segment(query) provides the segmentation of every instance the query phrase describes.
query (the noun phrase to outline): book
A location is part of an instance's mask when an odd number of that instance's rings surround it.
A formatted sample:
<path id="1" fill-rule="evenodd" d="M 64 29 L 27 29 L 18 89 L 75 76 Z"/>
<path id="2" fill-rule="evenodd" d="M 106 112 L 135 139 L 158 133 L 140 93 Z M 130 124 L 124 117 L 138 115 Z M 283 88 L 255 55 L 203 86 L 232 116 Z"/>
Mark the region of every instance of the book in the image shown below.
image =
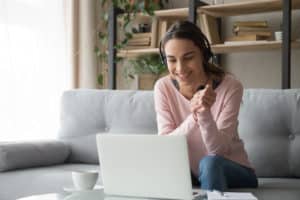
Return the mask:
<path id="1" fill-rule="evenodd" d="M 150 42 L 146 43 L 144 42 L 140 42 L 142 43 L 127 43 L 127 46 L 150 46 Z"/>
<path id="2" fill-rule="evenodd" d="M 159 32 L 160 38 L 163 38 L 166 33 L 168 28 L 168 24 L 167 20 L 161 20 L 159 24 L 160 26 L 160 34 Z"/>
<path id="3" fill-rule="evenodd" d="M 151 39 L 151 36 L 146 36 L 144 37 L 133 37 L 128 40 L 138 41 L 142 41 L 149 40 Z"/>
<path id="4" fill-rule="evenodd" d="M 259 40 L 255 41 L 225 41 L 224 44 L 227 45 L 249 45 L 254 44 L 252 45 L 259 44 L 265 44 L 270 42 L 271 41 L 263 40 Z"/>
<path id="5" fill-rule="evenodd" d="M 162 39 L 166 33 L 169 27 L 170 23 L 170 21 L 168 21 L 165 19 L 159 19 L 158 22 L 157 37 L 158 35 L 157 40 L 157 46 L 159 46 L 159 44 Z"/>
<path id="6" fill-rule="evenodd" d="M 200 27 L 202 31 L 206 36 L 210 44 L 217 44 L 221 42 L 220 38 L 217 23 L 217 22 L 216 18 L 209 15 L 203 14 L 201 14 L 200 17 Z"/>
<path id="7" fill-rule="evenodd" d="M 150 41 L 148 42 L 136 42 L 132 43 L 128 42 L 127 45 L 128 46 L 149 46 L 150 45 Z"/>
<path id="8" fill-rule="evenodd" d="M 261 31 L 270 32 L 270 29 L 267 27 L 245 27 L 237 26 L 233 28 L 233 31 L 234 33 L 239 32 L 246 32 L 244 31 L 249 32 L 256 32 Z"/>
<path id="9" fill-rule="evenodd" d="M 150 37 L 146 37 L 144 38 L 132 38 L 127 41 L 129 42 L 133 42 L 131 43 L 138 42 L 150 42 L 151 40 L 151 38 Z"/>
<path id="10" fill-rule="evenodd" d="M 132 38 L 146 38 L 151 37 L 151 32 L 146 32 L 144 33 L 134 33 L 132 34 Z"/>
<path id="11" fill-rule="evenodd" d="M 152 22 L 151 29 L 151 42 L 150 46 L 153 48 L 155 48 L 157 43 L 157 38 L 158 40 L 157 36 L 158 24 L 158 19 L 156 18 L 154 18 Z"/>
<path id="12" fill-rule="evenodd" d="M 265 40 L 270 38 L 267 36 L 263 36 L 255 34 L 247 34 L 243 35 L 237 35 L 229 37 L 227 37 L 225 41 L 250 41 Z"/>
<path id="13" fill-rule="evenodd" d="M 255 34 L 255 35 L 267 37 L 272 37 L 273 33 L 270 31 L 241 31 L 239 32 L 238 32 L 235 34 L 239 36 L 244 35 Z"/>
<path id="14" fill-rule="evenodd" d="M 129 42 L 128 41 L 127 46 L 149 46 L 150 45 L 150 41 L 148 42 Z"/>
<path id="15" fill-rule="evenodd" d="M 151 47 L 148 45 L 133 45 L 135 46 L 131 45 L 127 45 L 124 49 L 125 50 L 131 50 L 144 49 L 148 49 Z"/>
<path id="16" fill-rule="evenodd" d="M 238 27 L 236 26 L 243 27 L 268 27 L 268 25 L 267 21 L 235 21 L 233 24 L 234 27 Z"/>

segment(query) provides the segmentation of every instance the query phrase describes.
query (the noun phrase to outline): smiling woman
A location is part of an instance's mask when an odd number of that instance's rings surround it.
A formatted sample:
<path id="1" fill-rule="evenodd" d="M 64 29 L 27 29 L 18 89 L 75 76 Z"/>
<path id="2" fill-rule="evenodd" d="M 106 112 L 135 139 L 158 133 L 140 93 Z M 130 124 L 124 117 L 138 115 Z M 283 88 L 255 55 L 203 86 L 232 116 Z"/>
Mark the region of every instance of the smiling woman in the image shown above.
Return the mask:
<path id="1" fill-rule="evenodd" d="M 257 187 L 257 179 L 237 130 L 239 108 L 243 92 L 243 86 L 236 78 L 231 75 L 226 73 L 220 68 L 209 62 L 213 55 L 210 48 L 210 45 L 206 37 L 196 25 L 188 21 L 184 21 L 173 24 L 163 38 L 161 42 L 160 49 L 161 56 L 169 71 L 169 76 L 164 77 L 157 81 L 154 89 L 155 107 L 157 116 L 158 132 L 162 135 L 183 135 L 187 136 L 192 179 L 195 185 L 200 185 L 202 189 L 223 191 L 229 188 L 244 187 Z"/>
<path id="2" fill-rule="evenodd" d="M 27 140 L 54 138 L 58 128 L 59 112 L 59 100 L 63 90 L 70 88 L 70 68 L 67 62 L 66 49 L 66 37 L 63 1 L 59 0 L 0 0 L 0 89 L 1 93 L 0 108 L 0 128 L 1 132 L 0 137 L 0 142 L 6 141 Z"/>

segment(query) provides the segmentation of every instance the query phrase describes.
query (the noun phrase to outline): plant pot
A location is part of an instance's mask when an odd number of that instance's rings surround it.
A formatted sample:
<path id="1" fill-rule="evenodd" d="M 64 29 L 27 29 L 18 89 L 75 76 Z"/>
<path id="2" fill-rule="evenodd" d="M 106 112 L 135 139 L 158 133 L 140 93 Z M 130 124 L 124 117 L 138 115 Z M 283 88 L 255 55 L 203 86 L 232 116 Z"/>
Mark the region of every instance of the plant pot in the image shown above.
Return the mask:
<path id="1" fill-rule="evenodd" d="M 137 80 L 138 82 L 137 84 L 138 88 L 136 89 L 143 90 L 153 90 L 155 83 L 158 79 L 162 77 L 167 75 L 169 73 L 167 72 L 164 73 L 159 76 L 152 74 L 140 74 L 137 76 Z"/>
<path id="2" fill-rule="evenodd" d="M 152 74 L 141 74 L 139 75 L 138 76 L 138 89 L 141 90 L 152 90 L 154 86 L 157 76 L 156 76 Z"/>

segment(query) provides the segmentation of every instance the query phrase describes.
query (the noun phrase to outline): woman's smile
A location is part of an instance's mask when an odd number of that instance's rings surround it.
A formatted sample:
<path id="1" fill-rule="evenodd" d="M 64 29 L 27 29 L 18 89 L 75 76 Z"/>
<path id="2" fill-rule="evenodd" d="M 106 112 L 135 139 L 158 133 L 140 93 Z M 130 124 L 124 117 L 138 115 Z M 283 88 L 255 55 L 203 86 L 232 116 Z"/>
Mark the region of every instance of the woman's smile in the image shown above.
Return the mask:
<path id="1" fill-rule="evenodd" d="M 189 78 L 192 73 L 191 70 L 190 72 L 180 73 L 176 73 L 175 71 L 175 76 L 177 76 L 180 81 L 185 82 L 189 80 Z"/>

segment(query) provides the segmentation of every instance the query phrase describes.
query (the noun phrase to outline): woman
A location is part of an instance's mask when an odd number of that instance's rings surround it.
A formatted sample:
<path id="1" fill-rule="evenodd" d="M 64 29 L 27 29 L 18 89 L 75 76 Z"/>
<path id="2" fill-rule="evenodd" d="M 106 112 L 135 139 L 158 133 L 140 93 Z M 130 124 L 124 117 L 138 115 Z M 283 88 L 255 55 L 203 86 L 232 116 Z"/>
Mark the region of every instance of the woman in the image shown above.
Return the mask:
<path id="1" fill-rule="evenodd" d="M 155 102 L 159 134 L 166 135 L 177 135 L 181 134 L 186 135 L 188 143 L 190 162 L 193 180 L 196 179 L 203 189 L 223 191 L 228 188 L 249 187 L 257 187 L 257 178 L 253 169 L 248 159 L 242 140 L 239 138 L 237 130 L 238 124 L 238 114 L 243 92 L 243 88 L 240 82 L 231 75 L 227 74 L 220 68 L 209 62 L 213 55 L 206 37 L 197 26 L 190 22 L 185 21 L 173 24 L 163 38 L 160 45 L 160 50 L 162 58 L 169 71 L 169 75 L 158 80 L 154 88 Z"/>

